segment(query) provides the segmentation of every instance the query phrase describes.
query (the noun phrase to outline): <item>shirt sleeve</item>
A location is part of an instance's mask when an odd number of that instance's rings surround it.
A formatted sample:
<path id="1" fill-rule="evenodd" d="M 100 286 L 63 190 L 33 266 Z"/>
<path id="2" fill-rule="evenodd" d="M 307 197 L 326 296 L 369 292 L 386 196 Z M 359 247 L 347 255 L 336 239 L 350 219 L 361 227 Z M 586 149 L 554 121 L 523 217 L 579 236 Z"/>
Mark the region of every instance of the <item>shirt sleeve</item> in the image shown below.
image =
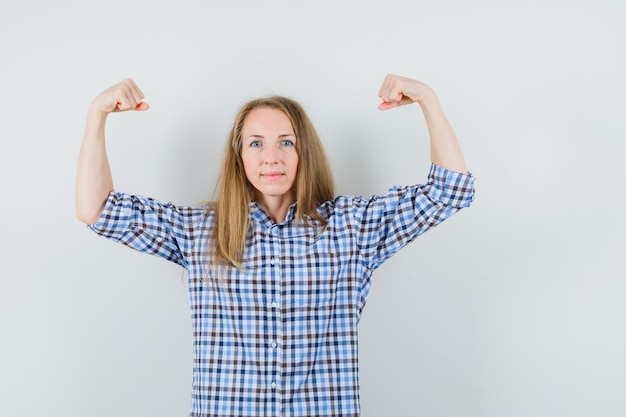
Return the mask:
<path id="1" fill-rule="evenodd" d="M 360 257 L 368 268 L 375 269 L 400 249 L 426 231 L 442 222 L 463 208 L 469 207 L 474 198 L 474 177 L 471 173 L 466 174 L 450 171 L 436 165 L 432 164 L 430 170 L 427 183 L 423 185 L 392 187 L 385 196 L 375 196 L 368 199 L 358 198 L 353 202 L 352 214 L 357 232 L 357 244 Z"/>
<path id="2" fill-rule="evenodd" d="M 102 214 L 97 222 L 88 226 L 92 230 L 99 235 L 127 246 L 138 251 L 158 256 L 167 260 L 178 264 L 186 268 L 193 248 L 193 238 L 197 223 L 202 217 L 202 208 L 179 207 L 169 203 L 163 203 L 150 198 L 126 194 L 113 191 L 109 195 Z"/>

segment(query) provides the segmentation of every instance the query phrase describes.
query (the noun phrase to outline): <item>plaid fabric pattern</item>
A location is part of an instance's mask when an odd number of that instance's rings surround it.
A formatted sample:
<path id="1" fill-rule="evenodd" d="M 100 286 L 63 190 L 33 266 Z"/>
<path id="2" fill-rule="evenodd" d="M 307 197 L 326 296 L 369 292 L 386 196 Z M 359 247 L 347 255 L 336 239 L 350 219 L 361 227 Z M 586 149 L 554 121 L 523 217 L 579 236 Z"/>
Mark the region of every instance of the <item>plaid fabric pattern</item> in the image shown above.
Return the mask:
<path id="1" fill-rule="evenodd" d="M 91 227 L 96 233 L 140 251 L 156 255 L 180 265 L 188 270 L 190 306 L 194 332 L 194 361 L 191 416 L 359 416 L 358 338 L 357 327 L 370 287 L 370 278 L 373 271 L 401 248 L 421 234 L 471 203 L 474 193 L 474 176 L 451 172 L 433 164 L 426 185 L 391 188 L 387 195 L 368 198 L 341 196 L 320 206 L 318 210 L 330 220 L 323 232 L 294 221 L 295 203 L 289 210 L 286 221 L 276 225 L 256 203 L 251 203 L 249 237 L 244 257 L 244 269 L 226 268 L 218 273 L 209 270 L 207 257 L 209 234 L 215 220 L 206 207 L 182 207 L 112 191 L 99 221 Z"/>

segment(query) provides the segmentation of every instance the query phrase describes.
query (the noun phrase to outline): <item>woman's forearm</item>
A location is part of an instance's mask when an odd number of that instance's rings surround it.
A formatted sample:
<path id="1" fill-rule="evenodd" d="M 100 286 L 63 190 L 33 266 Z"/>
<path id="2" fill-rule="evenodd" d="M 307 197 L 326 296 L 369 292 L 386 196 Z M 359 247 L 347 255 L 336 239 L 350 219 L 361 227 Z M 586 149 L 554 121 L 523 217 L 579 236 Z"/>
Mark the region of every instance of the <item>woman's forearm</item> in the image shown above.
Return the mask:
<path id="1" fill-rule="evenodd" d="M 113 182 L 105 145 L 105 129 L 106 115 L 100 115 L 90 109 L 79 154 L 76 181 L 76 216 L 82 223 L 91 224 L 96 222 L 101 213 L 109 193 L 113 188 Z"/>
<path id="2" fill-rule="evenodd" d="M 467 168 L 461 148 L 456 136 L 434 92 L 425 96 L 423 100 L 419 103 L 422 109 L 429 133 L 430 141 L 430 154 L 431 162 L 449 170 L 467 174 Z"/>

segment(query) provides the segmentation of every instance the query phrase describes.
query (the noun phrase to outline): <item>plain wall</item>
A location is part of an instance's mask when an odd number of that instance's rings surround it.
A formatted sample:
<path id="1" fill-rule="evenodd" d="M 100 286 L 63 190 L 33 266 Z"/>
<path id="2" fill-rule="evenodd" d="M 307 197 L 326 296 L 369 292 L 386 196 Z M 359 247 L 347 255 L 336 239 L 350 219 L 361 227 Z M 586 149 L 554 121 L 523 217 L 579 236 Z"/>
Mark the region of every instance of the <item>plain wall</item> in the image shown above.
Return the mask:
<path id="1" fill-rule="evenodd" d="M 468 165 L 477 178 L 476 203 L 402 250 L 375 273 L 373 288 L 361 322 L 360 345 L 363 417 L 402 415 L 487 417 L 626 416 L 626 276 L 624 239 L 626 107 L 626 7 L 621 0 L 571 1 L 274 1 L 115 1 L 104 2 L 31 0 L 0 5 L 0 175 L 2 187 L 0 258 L 0 416 L 186 416 L 191 394 L 192 344 L 186 285 L 179 267 L 99 238 L 74 218 L 74 176 L 88 104 L 100 91 L 124 78 L 133 77 L 145 92 L 150 112 L 112 115 L 107 128 L 108 148 L 117 189 L 183 204 L 195 204 L 210 197 L 228 129 L 239 106 L 250 98 L 273 93 L 296 97 L 309 112 L 326 145 L 341 194 L 367 195 L 384 193 L 390 185 L 425 182 L 429 164 L 427 131 L 418 105 L 380 113 L 377 92 L 385 73 L 395 73 L 426 81 L 437 92 L 463 146 Z"/>

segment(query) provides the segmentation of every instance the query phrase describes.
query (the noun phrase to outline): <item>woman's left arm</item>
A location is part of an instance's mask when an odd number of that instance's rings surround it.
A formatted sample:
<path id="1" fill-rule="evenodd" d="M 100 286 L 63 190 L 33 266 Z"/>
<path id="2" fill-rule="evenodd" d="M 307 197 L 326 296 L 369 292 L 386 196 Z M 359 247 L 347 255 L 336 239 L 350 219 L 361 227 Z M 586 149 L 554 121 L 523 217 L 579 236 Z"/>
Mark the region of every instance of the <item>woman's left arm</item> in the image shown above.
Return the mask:
<path id="1" fill-rule="evenodd" d="M 386 76 L 378 94 L 382 101 L 377 108 L 384 110 L 395 108 L 403 105 L 416 103 L 420 105 L 426 121 L 430 139 L 430 154 L 431 162 L 443 168 L 465 174 L 469 173 L 460 146 L 453 130 L 433 89 L 429 86 L 416 80 L 391 74 Z"/>

